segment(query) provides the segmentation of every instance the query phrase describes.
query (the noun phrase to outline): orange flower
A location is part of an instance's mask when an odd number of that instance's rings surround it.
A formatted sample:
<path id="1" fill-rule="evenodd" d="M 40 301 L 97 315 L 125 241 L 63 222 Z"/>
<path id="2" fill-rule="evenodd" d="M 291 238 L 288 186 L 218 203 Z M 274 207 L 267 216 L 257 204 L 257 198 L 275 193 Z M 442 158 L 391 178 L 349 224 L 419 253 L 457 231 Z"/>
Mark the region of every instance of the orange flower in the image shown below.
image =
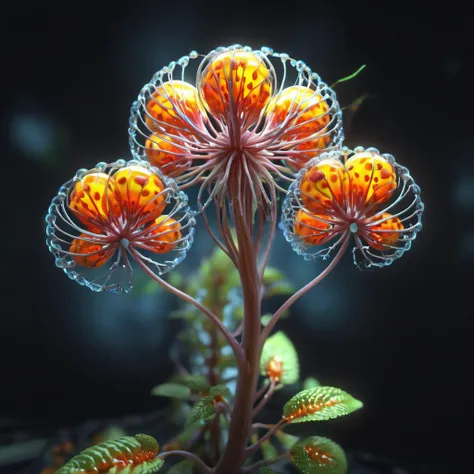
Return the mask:
<path id="1" fill-rule="evenodd" d="M 80 170 L 74 178 L 61 187 L 58 194 L 53 200 L 47 216 L 47 240 L 49 248 L 56 258 L 56 265 L 64 270 L 70 278 L 95 291 L 107 291 L 118 292 L 127 291 L 131 288 L 133 271 L 130 260 L 135 260 L 143 266 L 151 265 L 159 276 L 174 267 L 184 258 L 193 238 L 194 214 L 187 206 L 187 197 L 178 190 L 174 181 L 164 176 L 147 162 L 134 160 L 127 162 L 121 160 L 112 164 L 99 163 L 92 170 Z M 157 260 L 157 256 L 174 252 L 173 259 Z M 162 214 L 167 208 L 167 215 Z"/>
<path id="2" fill-rule="evenodd" d="M 199 56 L 194 52 L 157 72 L 150 83 L 145 85 L 132 108 L 130 132 L 132 151 L 158 167 L 163 173 L 177 178 L 182 187 L 200 183 L 199 204 L 203 206 L 208 203 L 200 201 L 205 191 L 221 205 L 226 200 L 246 201 L 246 196 L 252 196 L 260 210 L 268 208 L 278 187 L 274 179 L 291 176 L 311 159 L 325 151 L 336 149 L 342 142 L 342 117 L 334 92 L 325 84 L 303 63 L 265 48 L 258 50 L 235 45 L 212 51 L 196 66 L 196 85 L 183 81 L 189 64 Z M 236 181 L 241 183 L 237 189 Z"/>
<path id="3" fill-rule="evenodd" d="M 359 147 L 352 151 L 345 148 L 340 152 L 326 153 L 311 161 L 299 174 L 297 180 L 293 183 L 283 206 L 282 227 L 286 237 L 296 251 L 307 259 L 312 259 L 318 256 L 326 257 L 351 234 L 355 240 L 354 257 L 357 264 L 361 255 L 366 266 L 383 266 L 388 265 L 410 248 L 412 242 L 421 228 L 421 217 L 423 210 L 419 189 L 406 169 L 397 164 L 391 155 L 381 154 L 374 148 L 365 149 Z"/>

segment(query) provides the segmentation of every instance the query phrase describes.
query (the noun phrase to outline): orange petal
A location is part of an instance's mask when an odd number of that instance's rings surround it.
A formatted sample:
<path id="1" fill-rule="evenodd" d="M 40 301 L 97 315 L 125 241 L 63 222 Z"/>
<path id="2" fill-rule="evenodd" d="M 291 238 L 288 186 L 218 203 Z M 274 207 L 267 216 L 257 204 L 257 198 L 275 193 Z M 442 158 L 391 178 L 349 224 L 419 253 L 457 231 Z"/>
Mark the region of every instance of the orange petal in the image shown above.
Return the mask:
<path id="1" fill-rule="evenodd" d="M 158 176 L 142 166 L 130 166 L 119 169 L 114 175 L 117 185 L 117 190 L 120 200 L 122 208 L 126 210 L 129 215 L 135 215 L 140 218 L 139 214 L 145 216 L 149 219 L 155 219 L 164 209 L 166 205 L 165 200 L 166 196 L 163 192 L 164 188 L 164 184 Z"/>
<path id="2" fill-rule="evenodd" d="M 383 220 L 381 223 L 368 227 L 367 226 L 369 238 L 367 241 L 369 245 L 378 250 L 382 251 L 386 245 L 390 246 L 394 246 L 400 238 L 401 234 L 400 231 L 404 229 L 403 224 L 399 218 L 395 217 L 388 213 L 382 213 L 371 218 L 369 222 L 377 222 Z"/>
<path id="3" fill-rule="evenodd" d="M 345 165 L 349 176 L 348 189 L 350 198 L 354 207 L 359 207 L 368 204 L 380 204 L 387 201 L 397 186 L 395 168 L 384 157 L 367 152 L 362 152 L 354 155 L 346 161 Z"/>
<path id="4" fill-rule="evenodd" d="M 146 106 L 147 114 L 145 118 L 146 123 L 150 130 L 157 131 L 163 129 L 168 133 L 177 134 L 184 130 L 191 134 L 194 128 L 187 123 L 185 116 L 194 124 L 200 123 L 205 112 L 198 98 L 197 89 L 189 83 L 177 80 L 164 82 L 152 95 Z"/>
<path id="5" fill-rule="evenodd" d="M 310 88 L 301 86 L 292 86 L 282 90 L 269 104 L 267 109 L 268 119 L 272 126 L 278 126 L 288 119 L 285 128 L 293 127 L 283 135 L 283 139 L 287 139 L 291 140 L 295 139 L 308 137 L 322 130 L 330 122 L 329 107 L 320 94 Z M 329 143 L 331 137 L 324 137 L 323 143 Z M 319 143 L 319 138 L 314 141 Z"/>
<path id="6" fill-rule="evenodd" d="M 331 229 L 331 225 L 324 221 L 331 221 L 331 217 L 326 215 L 317 215 L 309 214 L 301 209 L 299 209 L 295 217 L 294 232 L 306 242 L 312 245 L 320 245 L 326 243 L 330 238 L 334 237 L 334 233 L 328 230 Z"/>
<path id="7" fill-rule="evenodd" d="M 104 246 L 99 243 L 93 243 L 86 240 L 91 240 L 91 236 L 83 233 L 72 241 L 69 250 L 72 253 L 81 255 L 72 255 L 77 265 L 89 268 L 97 268 L 105 264 L 109 259 L 113 253 L 113 250 L 108 249 L 101 251 Z"/>
<path id="8" fill-rule="evenodd" d="M 104 173 L 90 173 L 83 177 L 75 186 L 70 196 L 69 207 L 79 220 L 89 227 L 97 224 L 97 221 L 107 221 L 112 213 L 116 213 L 118 209 L 118 202 L 115 194 L 116 186 L 114 178 Z"/>
<path id="9" fill-rule="evenodd" d="M 272 91 L 272 84 L 270 78 L 270 71 L 261 57 L 253 53 L 240 50 L 235 50 L 221 53 L 211 61 L 205 69 L 199 84 L 200 91 L 206 102 L 211 114 L 228 116 L 231 112 L 231 98 L 236 107 L 240 119 L 243 115 L 251 123 L 256 121 L 268 101 Z"/>
<path id="10" fill-rule="evenodd" d="M 185 160 L 180 157 L 186 152 L 180 144 L 175 140 L 163 135 L 159 136 L 151 134 L 145 143 L 145 152 L 151 164 L 160 169 L 165 175 L 176 177 L 181 175 L 191 164 L 191 159 Z"/>
<path id="11" fill-rule="evenodd" d="M 283 363 L 282 359 L 278 356 L 274 356 L 269 360 L 265 366 L 265 368 L 267 375 L 270 379 L 272 379 L 277 382 L 279 381 L 283 374 Z"/>
<path id="12" fill-rule="evenodd" d="M 343 164 L 336 160 L 323 160 L 315 166 L 311 167 L 305 174 L 300 184 L 300 190 L 301 198 L 305 207 L 310 211 L 316 213 L 332 211 L 338 211 L 338 205 L 342 206 L 344 199 L 344 183 L 348 179 Z"/>
<path id="13" fill-rule="evenodd" d="M 167 215 L 162 215 L 155 220 L 154 225 L 158 227 L 152 231 L 152 234 L 157 236 L 153 239 L 152 246 L 152 251 L 161 254 L 166 253 L 174 249 L 182 237 L 181 230 L 181 224 Z"/>

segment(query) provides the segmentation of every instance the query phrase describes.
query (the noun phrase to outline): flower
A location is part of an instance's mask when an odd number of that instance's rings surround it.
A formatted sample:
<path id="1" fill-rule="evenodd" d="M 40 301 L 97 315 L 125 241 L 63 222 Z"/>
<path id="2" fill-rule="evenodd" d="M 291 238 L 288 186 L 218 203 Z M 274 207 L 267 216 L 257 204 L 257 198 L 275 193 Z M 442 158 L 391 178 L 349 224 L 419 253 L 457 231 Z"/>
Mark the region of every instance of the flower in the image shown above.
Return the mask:
<path id="1" fill-rule="evenodd" d="M 409 249 L 421 227 L 421 218 L 424 206 L 420 196 L 420 190 L 406 168 L 399 165 L 391 155 L 381 154 L 377 149 L 358 147 L 352 151 L 345 147 L 339 152 L 324 153 L 312 160 L 300 171 L 295 182 L 291 185 L 283 206 L 281 225 L 287 240 L 292 244 L 294 250 L 309 260 L 319 257 L 327 258 L 333 250 L 341 245 L 349 236 L 353 236 L 356 244 L 353 250 L 355 264 L 362 262 L 368 267 L 374 266 L 379 267 L 389 265 Z"/>
<path id="2" fill-rule="evenodd" d="M 176 183 L 144 160 L 119 161 L 111 164 L 99 163 L 91 170 L 80 169 L 73 178 L 62 186 L 51 204 L 46 219 L 47 245 L 56 258 L 56 265 L 64 270 L 70 278 L 94 291 L 126 292 L 131 289 L 133 271 L 130 260 L 134 260 L 144 269 L 151 267 L 158 275 L 164 274 L 183 260 L 192 243 L 195 223 L 194 214 L 188 207 L 186 195 L 177 189 Z"/>
<path id="3" fill-rule="evenodd" d="M 255 208 L 266 208 L 275 201 L 277 187 L 274 177 L 293 180 L 293 174 L 310 160 L 323 152 L 339 148 L 342 142 L 342 115 L 334 92 L 301 61 L 297 61 L 284 54 L 274 53 L 269 47 L 256 50 L 238 45 L 225 48 L 218 48 L 203 57 L 197 66 L 195 86 L 184 80 L 189 64 L 200 56 L 195 51 L 157 72 L 149 83 L 144 86 L 132 107 L 129 132 L 132 152 L 156 166 L 165 174 L 176 178 L 182 189 L 198 182 L 201 186 L 197 203 L 203 207 L 214 198 L 221 207 L 226 200 L 252 201 Z"/>

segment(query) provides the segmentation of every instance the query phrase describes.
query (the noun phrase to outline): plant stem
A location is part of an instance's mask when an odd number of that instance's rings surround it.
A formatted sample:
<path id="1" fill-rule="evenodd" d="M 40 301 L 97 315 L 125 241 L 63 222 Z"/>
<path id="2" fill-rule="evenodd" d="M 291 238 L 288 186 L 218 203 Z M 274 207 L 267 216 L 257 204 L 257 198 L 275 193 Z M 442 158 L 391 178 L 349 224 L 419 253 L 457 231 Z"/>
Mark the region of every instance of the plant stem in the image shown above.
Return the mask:
<path id="1" fill-rule="evenodd" d="M 241 180 L 234 181 L 232 208 L 238 244 L 238 268 L 240 276 L 242 290 L 244 313 L 242 340 L 243 357 L 237 358 L 238 366 L 238 376 L 236 392 L 229 430 L 229 436 L 226 448 L 216 468 L 216 474 L 232 474 L 237 472 L 245 459 L 246 455 L 245 451 L 251 431 L 252 414 L 258 376 L 261 350 L 259 342 L 261 331 L 261 282 L 259 276 L 255 247 L 252 237 L 251 224 L 253 216 L 251 195 L 248 189 L 240 190 Z M 237 196 L 241 197 L 240 201 Z"/>
<path id="2" fill-rule="evenodd" d="M 258 404 L 253 411 L 253 417 L 254 419 L 266 405 L 271 398 L 274 392 L 276 385 L 275 381 L 272 379 L 268 390 Z"/>
<path id="3" fill-rule="evenodd" d="M 278 423 L 273 426 L 272 427 L 267 433 L 254 444 L 246 449 L 247 456 L 248 456 L 256 452 L 261 445 L 267 440 L 271 438 L 281 427 L 285 425 L 289 421 L 285 418 L 282 418 Z"/>
<path id="4" fill-rule="evenodd" d="M 185 451 L 179 450 L 169 451 L 160 453 L 157 458 L 165 459 L 170 456 L 180 456 L 194 462 L 199 470 L 204 474 L 212 474 L 213 470 L 202 461 L 198 456 L 193 453 Z"/>
<path id="5" fill-rule="evenodd" d="M 237 357 L 240 355 L 241 350 L 236 340 L 222 322 L 213 312 L 191 296 L 175 287 L 161 278 L 150 269 L 140 257 L 140 254 L 133 249 L 129 248 L 131 254 L 142 269 L 147 274 L 155 281 L 173 294 L 187 302 L 194 305 L 197 308 L 210 319 L 223 335 L 229 343 Z"/>
<path id="6" fill-rule="evenodd" d="M 304 294 L 322 281 L 325 277 L 329 275 L 330 273 L 342 258 L 348 247 L 352 235 L 348 233 L 343 242 L 336 255 L 329 265 L 315 278 L 295 293 L 285 301 L 275 313 L 263 331 L 260 343 L 263 346 L 270 333 L 278 321 L 287 309 Z"/>

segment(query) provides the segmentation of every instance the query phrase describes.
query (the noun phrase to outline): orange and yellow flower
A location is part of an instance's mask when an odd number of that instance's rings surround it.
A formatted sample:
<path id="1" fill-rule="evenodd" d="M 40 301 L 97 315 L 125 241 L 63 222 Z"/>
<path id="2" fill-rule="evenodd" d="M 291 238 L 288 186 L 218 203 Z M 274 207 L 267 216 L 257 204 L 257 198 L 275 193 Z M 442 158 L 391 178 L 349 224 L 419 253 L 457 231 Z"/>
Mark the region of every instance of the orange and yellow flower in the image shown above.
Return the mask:
<path id="1" fill-rule="evenodd" d="M 211 51 L 198 65 L 196 85 L 183 81 L 185 69 L 198 53 L 192 53 L 158 72 L 142 90 L 132 109 L 130 132 L 132 152 L 149 161 L 165 174 L 176 178 L 182 187 L 197 183 L 201 185 L 200 198 L 205 190 L 221 204 L 228 199 L 244 200 L 250 194 L 260 208 L 271 204 L 273 189 L 278 188 L 274 179 L 291 176 L 311 159 L 326 151 L 338 148 L 343 139 L 341 112 L 334 92 L 301 62 L 293 60 L 284 54 L 277 54 L 266 48 L 258 50 L 235 45 Z M 243 184 L 237 191 L 235 181 Z M 278 85 L 278 71 L 282 82 Z"/>
<path id="2" fill-rule="evenodd" d="M 122 160 L 110 165 L 100 163 L 91 170 L 80 170 L 73 179 L 63 185 L 50 207 L 47 219 L 48 246 L 55 256 L 57 266 L 63 268 L 70 278 L 96 291 L 126 292 L 131 286 L 132 269 L 130 258 L 143 266 L 149 266 L 160 275 L 172 268 L 184 258 L 193 238 L 194 213 L 187 207 L 186 195 L 179 191 L 172 180 L 164 176 L 147 162 L 134 160 L 127 162 Z M 174 259 L 160 260 L 156 257 L 174 251 Z"/>
<path id="3" fill-rule="evenodd" d="M 418 186 L 414 182 L 406 169 L 397 164 L 391 155 L 383 155 L 373 148 L 365 149 L 358 147 L 353 152 L 345 148 L 340 152 L 326 153 L 311 161 L 291 187 L 283 207 L 282 224 L 286 237 L 290 241 L 297 252 L 309 259 L 319 256 L 326 257 L 350 235 L 355 238 L 354 258 L 359 261 L 357 254 L 361 255 L 366 266 L 383 266 L 388 265 L 410 248 L 412 242 L 421 228 L 421 217 L 423 209 Z"/>

